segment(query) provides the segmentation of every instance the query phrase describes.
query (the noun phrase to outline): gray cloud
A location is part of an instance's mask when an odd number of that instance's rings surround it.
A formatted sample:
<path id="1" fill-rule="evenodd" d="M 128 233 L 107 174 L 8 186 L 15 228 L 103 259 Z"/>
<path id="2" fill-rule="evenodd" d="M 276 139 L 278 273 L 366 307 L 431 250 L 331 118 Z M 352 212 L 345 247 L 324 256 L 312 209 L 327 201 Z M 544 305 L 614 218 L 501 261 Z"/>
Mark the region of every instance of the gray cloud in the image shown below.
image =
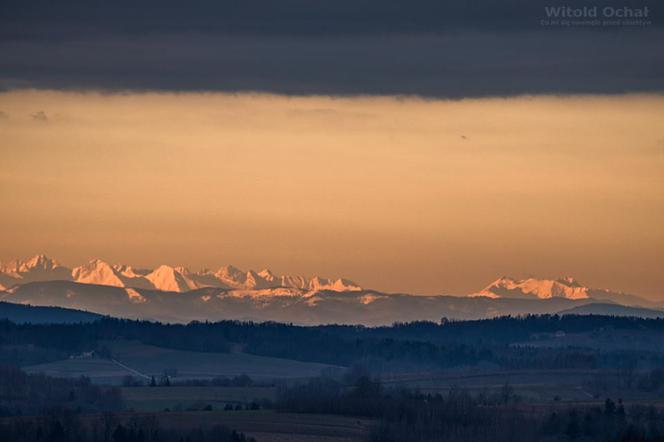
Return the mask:
<path id="1" fill-rule="evenodd" d="M 412 94 L 435 97 L 452 97 L 546 93 L 590 93 L 657 92 L 664 90 L 664 57 L 661 50 L 664 36 L 656 11 L 652 11 L 652 25 L 644 27 L 549 29 L 540 26 L 544 5 L 557 3 L 540 0 L 482 0 L 478 2 L 426 0 L 405 3 L 394 0 L 344 0 L 332 2 L 247 0 L 242 2 L 206 1 L 184 9 L 179 1 L 159 1 L 160 8 L 143 1 L 130 8 L 126 2 L 5 2 L 1 11 L 0 42 L 0 88 L 9 89 L 20 87 L 43 87 L 63 89 L 225 91 L 258 91 L 292 94 Z M 606 0 L 600 4 L 643 6 L 644 2 Z"/>
<path id="2" fill-rule="evenodd" d="M 70 0 L 66 2 L 54 2 L 50 0 L 4 0 L 0 12 L 4 24 L 0 36 L 27 36 L 31 38 L 75 38 L 97 34 L 118 34 L 135 35 L 161 33 L 184 33 L 195 32 L 231 35 L 344 35 L 439 32 L 461 29 L 537 29 L 545 6 L 588 6 L 641 7 L 645 5 L 655 9 L 651 15 L 655 25 L 662 23 L 652 2 L 641 0 L 604 0 L 571 2 L 564 0 L 323 0 L 316 1 L 306 0 L 195 0 L 184 3 L 180 0 L 146 0 L 139 2 L 128 0 Z"/>

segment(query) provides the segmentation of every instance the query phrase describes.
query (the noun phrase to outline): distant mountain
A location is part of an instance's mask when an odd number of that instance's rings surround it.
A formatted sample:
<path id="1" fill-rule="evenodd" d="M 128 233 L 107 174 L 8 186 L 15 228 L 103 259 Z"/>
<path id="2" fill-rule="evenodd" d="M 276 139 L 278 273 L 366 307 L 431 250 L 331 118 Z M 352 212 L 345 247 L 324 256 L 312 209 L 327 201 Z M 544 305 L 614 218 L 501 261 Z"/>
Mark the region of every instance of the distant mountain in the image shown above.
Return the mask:
<path id="1" fill-rule="evenodd" d="M 480 296 L 492 298 L 543 299 L 561 298 L 577 300 L 590 299 L 610 302 L 633 306 L 655 306 L 653 302 L 630 294 L 603 289 L 590 288 L 582 285 L 571 276 L 553 280 L 531 278 L 518 280 L 510 277 L 501 277 L 479 292 L 470 296 Z"/>
<path id="2" fill-rule="evenodd" d="M 205 269 L 195 273 L 184 267 L 159 266 L 155 269 L 138 269 L 122 264 L 112 265 L 100 259 L 94 259 L 83 265 L 70 269 L 59 264 L 54 260 L 44 255 L 38 255 L 24 261 L 16 260 L 0 267 L 0 290 L 5 290 L 17 285 L 33 282 L 58 281 L 74 281 L 80 283 L 130 288 L 153 289 L 165 291 L 183 292 L 208 287 L 251 290 L 283 287 L 307 290 L 326 290 L 345 291 L 362 290 L 358 285 L 347 279 L 329 279 L 316 276 L 310 278 L 299 276 L 277 276 L 267 269 L 257 272 L 250 270 L 245 272 L 232 266 L 225 266 L 216 271 Z"/>
<path id="3" fill-rule="evenodd" d="M 49 282 L 35 282 L 16 286 L 0 296 L 3 301 L 36 305 L 54 305 L 123 317 L 159 320 L 170 322 L 187 322 L 193 320 L 215 320 L 230 319 L 289 322 L 301 324 L 320 324 L 335 323 L 381 325 L 407 321 L 424 320 L 439 321 L 443 316 L 452 319 L 476 319 L 507 315 L 554 313 L 588 303 L 593 301 L 555 298 L 545 300 L 533 299 L 495 299 L 484 297 L 420 296 L 401 294 L 388 294 L 370 290 L 338 291 L 328 290 L 314 291 L 290 287 L 255 289 L 237 289 L 208 287 L 184 292 L 164 291 L 76 283 L 69 281 L 53 281 Z"/>
<path id="4" fill-rule="evenodd" d="M 16 304 L 5 302 L 0 302 L 0 319 L 7 319 L 13 322 L 18 323 L 47 324 L 46 323 L 56 324 L 67 323 L 91 322 L 102 317 L 101 315 L 84 311 L 70 309 L 58 307 L 47 307 Z"/>
<path id="5" fill-rule="evenodd" d="M 600 303 L 592 303 L 589 304 L 577 306 L 558 312 L 562 315 L 574 314 L 581 315 L 590 315 L 623 316 L 649 318 L 655 318 L 664 317 L 664 310 L 648 309 L 648 308 L 624 306 L 616 304 Z"/>
<path id="6" fill-rule="evenodd" d="M 8 288 L 16 284 L 38 281 L 59 280 L 72 280 L 72 270 L 61 265 L 56 261 L 44 255 L 37 255 L 26 260 L 15 260 L 0 266 L 0 283 L 3 287 Z"/>
<path id="7" fill-rule="evenodd" d="M 71 270 L 42 254 L 25 261 L 16 261 L 0 268 L 0 283 L 7 289 L 0 293 L 0 300 L 15 303 L 72 308 L 116 316 L 177 322 L 197 320 L 246 319 L 262 321 L 269 320 L 307 324 L 334 323 L 350 323 L 381 325 L 399 321 L 454 319 L 475 319 L 506 315 L 557 313 L 563 311 L 620 312 L 649 317 L 657 313 L 658 305 L 633 295 L 602 289 L 588 288 L 572 278 L 518 280 L 506 277 L 500 278 L 479 292 L 469 296 L 421 296 L 385 293 L 363 289 L 349 280 L 284 275 L 278 276 L 267 269 L 243 271 L 230 265 L 214 270 L 192 271 L 184 267 L 160 266 L 155 269 L 139 269 L 120 264 L 112 265 L 98 258 Z M 639 307 L 643 309 L 622 310 L 618 307 Z"/>

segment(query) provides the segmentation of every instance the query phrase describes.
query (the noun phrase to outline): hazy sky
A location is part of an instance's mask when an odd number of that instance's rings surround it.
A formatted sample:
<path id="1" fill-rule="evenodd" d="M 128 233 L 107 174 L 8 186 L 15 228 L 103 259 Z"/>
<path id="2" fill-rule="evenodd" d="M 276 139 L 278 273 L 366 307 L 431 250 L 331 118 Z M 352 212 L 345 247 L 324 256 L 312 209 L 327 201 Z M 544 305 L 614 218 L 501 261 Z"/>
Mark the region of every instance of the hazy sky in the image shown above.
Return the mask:
<path id="1" fill-rule="evenodd" d="M 503 274 L 519 277 L 573 275 L 587 285 L 618 289 L 664 299 L 664 128 L 664 95 L 650 95 L 484 98 L 457 100 L 375 97 L 335 98 L 321 96 L 299 97 L 260 94 L 128 93 L 107 94 L 18 90 L 0 94 L 0 261 L 44 252 L 72 266 L 92 257 L 144 266 L 162 263 L 214 268 L 229 262 L 243 268 L 272 268 L 275 272 L 345 276 L 371 288 L 420 293 L 466 293 L 476 291 Z"/>

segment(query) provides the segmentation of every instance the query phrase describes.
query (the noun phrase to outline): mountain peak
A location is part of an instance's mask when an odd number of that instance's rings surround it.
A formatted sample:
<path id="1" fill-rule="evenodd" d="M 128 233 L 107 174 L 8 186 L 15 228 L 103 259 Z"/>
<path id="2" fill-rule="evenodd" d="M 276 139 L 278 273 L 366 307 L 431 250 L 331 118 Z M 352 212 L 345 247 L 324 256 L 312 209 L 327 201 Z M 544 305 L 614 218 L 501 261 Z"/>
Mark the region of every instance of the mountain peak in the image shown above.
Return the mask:
<path id="1" fill-rule="evenodd" d="M 564 277 L 558 278 L 556 281 L 562 284 L 574 287 L 581 287 L 581 285 L 574 277 L 570 276 L 566 276 Z"/>
<path id="2" fill-rule="evenodd" d="M 245 272 L 231 265 L 227 265 L 218 269 L 214 274 L 215 278 L 216 277 L 225 284 L 230 287 L 241 287 L 246 281 L 247 276 Z"/>
<path id="3" fill-rule="evenodd" d="M 80 283 L 143 289 L 154 289 L 168 291 L 182 292 L 207 287 L 214 287 L 226 289 L 249 290 L 276 289 L 280 288 L 293 289 L 302 293 L 321 290 L 339 291 L 360 290 L 358 285 L 346 279 L 329 279 L 316 276 L 309 278 L 298 276 L 278 276 L 266 268 L 258 272 L 251 270 L 245 272 L 231 265 L 223 266 L 214 272 L 206 269 L 194 273 L 184 266 L 161 265 L 153 270 L 138 269 L 122 264 L 111 264 L 101 259 L 96 258 L 72 269 L 64 267 L 45 255 L 41 254 L 25 260 L 15 260 L 11 264 L 0 267 L 0 289 L 35 281 L 73 280 Z"/>
<path id="4" fill-rule="evenodd" d="M 544 299 L 555 298 L 578 299 L 586 299 L 590 297 L 591 289 L 581 286 L 574 277 L 569 276 L 556 279 L 544 279 L 530 278 L 518 280 L 510 277 L 503 276 L 492 283 L 474 296 L 484 296 L 494 298 L 533 298 Z"/>
<path id="5" fill-rule="evenodd" d="M 44 254 L 38 254 L 26 260 L 22 261 L 15 261 L 18 265 L 16 270 L 19 272 L 27 272 L 34 269 L 45 270 L 52 270 L 61 266 L 58 262 Z"/>
<path id="6" fill-rule="evenodd" d="M 181 266 L 177 266 L 173 268 L 175 269 L 174 270 L 184 275 L 188 275 L 192 273 L 191 272 L 187 267 Z"/>
<path id="7" fill-rule="evenodd" d="M 216 273 L 218 273 L 224 275 L 242 275 L 246 273 L 233 265 L 226 265 L 219 268 Z"/>
<path id="8" fill-rule="evenodd" d="M 94 258 L 90 260 L 89 260 L 86 266 L 93 267 L 111 267 L 111 265 L 107 262 L 98 258 Z"/>
<path id="9" fill-rule="evenodd" d="M 153 270 L 137 269 L 129 265 L 120 264 L 116 264 L 112 266 L 114 270 L 123 276 L 129 278 L 139 278 L 145 276 Z"/>
<path id="10" fill-rule="evenodd" d="M 162 275 L 166 276 L 173 277 L 178 273 L 176 269 L 174 267 L 167 265 L 161 265 L 156 268 L 149 274 L 147 276 L 149 279 L 150 275 Z"/>
<path id="11" fill-rule="evenodd" d="M 277 278 L 276 277 L 268 268 L 262 270 L 257 273 L 260 277 L 268 281 L 273 281 Z"/>
<path id="12" fill-rule="evenodd" d="M 87 264 L 77 267 L 72 270 L 72 278 L 78 282 L 91 284 L 106 285 L 120 287 L 124 287 L 124 283 L 119 274 L 110 264 L 100 259 L 94 259 L 90 260 Z"/>
<path id="13" fill-rule="evenodd" d="M 44 254 L 37 254 L 27 260 L 27 262 L 34 263 L 32 264 L 45 263 L 49 263 L 47 264 L 55 263 L 55 260 L 51 258 Z"/>
<path id="14" fill-rule="evenodd" d="M 186 275 L 182 273 L 176 268 L 166 265 L 161 265 L 156 269 L 145 277 L 145 278 L 151 282 L 153 286 L 159 290 L 177 292 L 182 292 L 195 289 L 200 287 Z M 179 268 L 181 269 L 187 270 L 181 267 Z"/>
<path id="15" fill-rule="evenodd" d="M 9 283 L 24 283 L 36 281 L 51 280 L 71 280 L 71 270 L 65 267 L 61 266 L 58 262 L 43 254 L 39 254 L 25 260 L 21 260 L 17 259 L 0 268 L 0 272 L 3 276 L 2 279 Z M 8 286 L 6 283 L 2 285 Z"/>
<path id="16" fill-rule="evenodd" d="M 355 283 L 349 280 L 340 278 L 335 280 L 324 278 L 317 276 L 313 276 L 310 280 L 309 285 L 309 289 L 316 291 L 320 290 L 341 291 L 358 291 L 362 288 Z"/>

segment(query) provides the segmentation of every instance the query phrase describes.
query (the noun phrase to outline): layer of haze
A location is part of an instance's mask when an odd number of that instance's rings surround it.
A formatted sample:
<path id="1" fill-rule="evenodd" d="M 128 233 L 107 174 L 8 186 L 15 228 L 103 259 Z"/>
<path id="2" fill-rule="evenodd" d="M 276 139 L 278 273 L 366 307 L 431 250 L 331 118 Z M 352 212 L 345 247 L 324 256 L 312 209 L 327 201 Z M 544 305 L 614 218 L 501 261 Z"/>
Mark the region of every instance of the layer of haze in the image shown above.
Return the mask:
<path id="1" fill-rule="evenodd" d="M 640 95 L 604 97 L 528 97 L 443 101 L 408 98 L 366 98 L 292 97 L 245 94 L 114 94 L 20 91 L 0 94 L 0 261 L 44 252 L 72 266 L 93 257 L 140 266 L 181 263 L 194 269 L 231 263 L 242 268 L 272 268 L 275 272 L 348 277 L 367 287 L 391 291 L 437 294 L 475 292 L 504 273 L 517 277 L 573 275 L 586 285 L 619 289 L 655 298 L 664 296 L 664 150 L 664 97 Z"/>

